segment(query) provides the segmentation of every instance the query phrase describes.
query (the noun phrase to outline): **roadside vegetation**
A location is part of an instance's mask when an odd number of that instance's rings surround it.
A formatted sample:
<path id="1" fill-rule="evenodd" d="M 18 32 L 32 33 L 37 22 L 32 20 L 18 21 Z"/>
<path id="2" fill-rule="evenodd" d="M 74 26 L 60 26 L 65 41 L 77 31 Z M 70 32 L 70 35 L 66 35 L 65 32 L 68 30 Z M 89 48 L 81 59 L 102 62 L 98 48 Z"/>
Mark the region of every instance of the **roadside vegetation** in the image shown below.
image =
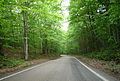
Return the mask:
<path id="1" fill-rule="evenodd" d="M 5 1 L 7 0 L 4 0 L 0 1 L 0 75 L 18 70 L 19 70 L 22 68 L 26 68 L 30 66 L 51 60 L 59 57 L 61 52 L 62 52 L 62 47 L 63 45 L 61 40 L 64 38 L 62 33 L 65 32 L 61 30 L 62 23 L 61 25 L 60 21 L 63 21 L 62 7 L 61 6 L 62 0 L 17 0 L 13 0 Z"/>
<path id="2" fill-rule="evenodd" d="M 0 59 L 0 76 L 8 75 L 12 73 L 13 72 L 14 72 L 18 71 L 23 70 L 32 66 L 42 63 L 52 60 L 59 58 L 59 56 L 50 54 L 50 55 L 45 56 L 47 55 L 41 55 L 38 57 L 39 56 L 30 57 L 29 60 L 25 61 L 24 59 L 21 59 L 10 57 L 1 56 Z"/>
<path id="3" fill-rule="evenodd" d="M 119 58 L 115 58 L 120 54 L 120 22 L 119 24 L 120 16 L 119 10 L 120 8 L 120 1 L 116 0 L 88 0 L 82 1 L 84 0 L 76 1 L 71 0 L 70 2 L 69 11 L 70 11 L 69 14 L 70 14 L 69 19 L 70 25 L 69 23 L 68 32 L 65 34 L 67 35 L 66 40 L 67 40 L 66 43 L 67 47 L 65 48 L 67 49 L 66 53 L 71 54 L 86 54 L 89 56 L 98 57 L 103 59 L 104 55 L 106 60 L 108 57 L 108 60 L 112 58 L 117 59 L 118 59 L 119 62 Z"/>
<path id="4" fill-rule="evenodd" d="M 0 68 L 3 68 L 5 66 L 10 67 L 14 67 L 23 63 L 24 61 L 23 60 L 19 60 L 11 57 L 11 58 L 3 56 L 0 56 Z"/>
<path id="5" fill-rule="evenodd" d="M 115 77 L 119 79 L 120 79 L 120 63 L 117 62 L 117 61 L 110 59 L 112 60 L 102 59 L 100 58 L 102 57 L 99 58 L 92 55 L 93 56 L 83 55 L 75 55 L 71 54 L 76 57 L 85 63 L 92 66 L 93 67 L 98 69 L 102 71 Z"/>
<path id="6" fill-rule="evenodd" d="M 51 60 L 59 57 L 59 55 L 58 54 L 54 55 L 56 54 L 50 54 L 46 55 L 41 55 L 37 56 L 39 55 L 34 56 L 36 55 L 31 55 L 28 61 L 26 61 L 23 59 L 18 59 L 14 57 L 0 56 L 0 69 L 8 67 L 6 68 L 12 68 L 17 66 L 23 64 L 22 68 L 23 67 L 27 67 L 31 64 L 27 64 L 27 62 L 35 60 L 44 59 L 51 59 Z M 25 64 L 26 65 L 24 65 L 24 64 Z"/>
<path id="7" fill-rule="evenodd" d="M 79 59 L 85 58 L 87 57 L 89 60 L 96 59 L 100 61 L 104 61 L 103 65 L 108 63 L 110 67 L 109 66 L 110 71 L 116 73 L 114 74 L 120 74 L 120 35 L 120 11 L 119 13 L 120 7 L 120 0 L 70 0 L 69 13 L 69 18 L 68 18 L 70 23 L 69 24 L 68 30 L 66 34 L 66 49 L 64 52 L 69 55 L 80 56 L 81 58 Z M 95 66 L 101 64 L 101 63 L 97 64 L 92 66 Z M 86 58 L 86 63 L 88 61 Z M 88 63 L 91 64 L 91 62 Z M 94 62 L 96 63 L 95 60 Z M 109 60 L 109 64 L 108 62 Z"/>
<path id="8" fill-rule="evenodd" d="M 83 57 L 87 57 L 93 59 L 97 59 L 105 62 L 109 61 L 111 68 L 110 66 L 111 71 L 118 73 L 120 73 L 119 71 L 120 67 L 120 0 L 70 0 L 70 4 L 68 8 L 69 12 L 68 22 L 69 21 L 68 31 L 66 32 L 61 29 L 62 25 L 61 21 L 64 21 L 64 17 L 63 10 L 61 5 L 63 0 L 12 0 L 7 1 L 5 0 L 4 0 L 0 1 L 0 2 L 0 69 L 5 67 L 9 67 L 12 68 L 20 65 L 25 63 L 26 64 L 21 66 L 23 67 L 27 67 L 31 65 L 30 64 L 25 62 L 44 58 L 57 57 L 61 55 L 59 54 L 65 54 Z"/>
<path id="9" fill-rule="evenodd" d="M 6 65 L 2 62 L 5 62 L 5 64 L 7 59 L 9 62 L 13 61 L 12 59 L 11 61 L 11 57 L 15 58 L 14 61 L 18 61 L 17 59 L 28 60 L 32 58 L 38 58 L 43 55 L 48 56 L 59 56 L 62 50 L 61 48 L 62 46 L 61 40 L 63 39 L 61 27 L 62 26 L 60 22 L 61 21 L 63 20 L 62 8 L 61 7 L 62 0 L 51 0 L 53 1 L 47 0 L 48 1 L 40 0 L 42 1 L 34 0 L 17 0 L 7 1 L 4 0 L 0 1 L 0 55 L 1 59 L 0 60 L 2 64 L 0 65 L 2 66 Z M 9 58 L 10 57 L 10 60 Z M 13 65 L 14 67 L 14 64 Z"/>
<path id="10" fill-rule="evenodd" d="M 91 54 L 85 54 L 81 56 L 85 56 L 91 58 L 95 58 L 100 60 L 109 61 L 116 61 L 117 64 L 120 63 L 120 54 L 100 54 L 94 53 L 96 54 L 93 53 Z"/>

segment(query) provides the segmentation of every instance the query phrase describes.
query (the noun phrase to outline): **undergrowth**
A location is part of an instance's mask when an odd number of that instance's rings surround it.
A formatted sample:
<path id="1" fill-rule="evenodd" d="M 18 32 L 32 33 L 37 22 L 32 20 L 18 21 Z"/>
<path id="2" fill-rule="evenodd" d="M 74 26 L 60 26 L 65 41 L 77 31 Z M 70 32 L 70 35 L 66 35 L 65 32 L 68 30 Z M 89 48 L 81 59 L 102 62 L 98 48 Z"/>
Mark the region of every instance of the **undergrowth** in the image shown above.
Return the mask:
<path id="1" fill-rule="evenodd" d="M 4 56 L 0 56 L 0 68 L 4 67 L 5 66 L 10 67 L 14 67 L 19 65 L 23 63 L 25 61 L 18 59 L 12 57 L 12 58 Z"/>
<path id="2" fill-rule="evenodd" d="M 94 54 L 84 54 L 81 56 L 85 56 L 90 58 L 94 58 L 106 61 L 116 61 L 116 63 L 120 63 L 120 54 L 96 54 L 92 53 Z"/>
<path id="3" fill-rule="evenodd" d="M 109 61 L 116 61 L 116 63 L 120 63 L 120 54 L 119 53 L 117 54 L 105 54 L 97 53 L 96 51 L 96 53 L 82 54 L 74 54 L 76 55 L 71 54 L 74 56 L 83 56 L 91 58 L 95 58 L 100 60 Z"/>
<path id="4" fill-rule="evenodd" d="M 11 67 L 9 68 L 17 66 L 21 64 L 25 63 L 25 61 L 21 59 L 25 59 L 24 58 L 24 56 L 20 59 L 17 59 L 13 57 L 1 56 L 0 57 L 0 68 L 2 68 L 6 66 L 7 67 Z M 43 59 L 41 58 L 45 59 L 46 58 L 47 59 L 51 57 L 56 57 L 61 55 L 57 54 L 44 54 L 40 55 L 36 54 L 33 55 L 32 53 L 29 57 L 29 60 L 27 61 L 31 61 L 37 59 L 35 60 L 39 59 Z M 27 66 L 22 66 L 25 67 Z"/>
<path id="5" fill-rule="evenodd" d="M 103 54 L 96 52 L 97 53 L 93 52 L 95 53 L 85 54 L 73 54 L 75 55 L 71 54 L 74 56 L 81 56 L 86 57 L 94 59 L 94 58 L 97 59 L 105 61 L 104 62 L 101 61 L 101 64 L 106 68 L 104 65 L 106 65 L 106 63 L 108 63 L 109 67 L 110 68 L 107 67 L 109 70 L 115 74 L 120 74 L 120 54 L 119 53 L 117 54 Z M 110 62 L 105 62 L 108 61 Z M 82 58 L 83 57 L 81 57 L 81 58 Z"/>

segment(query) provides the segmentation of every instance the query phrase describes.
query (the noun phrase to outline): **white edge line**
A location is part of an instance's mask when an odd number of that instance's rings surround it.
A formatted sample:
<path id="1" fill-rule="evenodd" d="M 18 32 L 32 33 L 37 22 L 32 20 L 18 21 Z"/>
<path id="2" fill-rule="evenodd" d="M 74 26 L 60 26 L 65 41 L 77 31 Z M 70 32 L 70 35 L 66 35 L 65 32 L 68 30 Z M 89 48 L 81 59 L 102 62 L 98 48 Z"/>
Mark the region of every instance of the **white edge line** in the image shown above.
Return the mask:
<path id="1" fill-rule="evenodd" d="M 110 81 L 108 80 L 96 72 L 91 69 L 79 60 L 78 59 L 74 57 L 77 61 L 85 67 L 90 71 L 100 78 L 104 81 Z"/>
<path id="2" fill-rule="evenodd" d="M 37 65 L 24 70 L 14 73 L 10 75 L 6 76 L 2 78 L 0 78 L 0 81 L 1 81 L 8 78 L 16 75 L 30 70 L 38 67 L 49 62 L 53 61 L 54 60 L 50 60 L 50 61 Z"/>

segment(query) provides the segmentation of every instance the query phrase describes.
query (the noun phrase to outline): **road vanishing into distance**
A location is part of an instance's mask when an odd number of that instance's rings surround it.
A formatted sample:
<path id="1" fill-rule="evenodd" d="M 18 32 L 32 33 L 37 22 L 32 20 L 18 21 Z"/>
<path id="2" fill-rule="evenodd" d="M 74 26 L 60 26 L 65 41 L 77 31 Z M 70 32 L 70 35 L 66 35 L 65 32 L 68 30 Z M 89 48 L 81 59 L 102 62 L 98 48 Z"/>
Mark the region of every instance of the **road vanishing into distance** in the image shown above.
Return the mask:
<path id="1" fill-rule="evenodd" d="M 92 68 L 92 67 L 85 64 L 74 57 L 70 56 L 62 56 L 62 57 L 56 60 L 49 61 L 45 63 L 40 64 L 38 65 L 24 70 L 13 74 L 2 78 L 1 77 L 0 81 L 119 81 L 114 78 L 104 73 L 97 70 L 98 69 Z"/>

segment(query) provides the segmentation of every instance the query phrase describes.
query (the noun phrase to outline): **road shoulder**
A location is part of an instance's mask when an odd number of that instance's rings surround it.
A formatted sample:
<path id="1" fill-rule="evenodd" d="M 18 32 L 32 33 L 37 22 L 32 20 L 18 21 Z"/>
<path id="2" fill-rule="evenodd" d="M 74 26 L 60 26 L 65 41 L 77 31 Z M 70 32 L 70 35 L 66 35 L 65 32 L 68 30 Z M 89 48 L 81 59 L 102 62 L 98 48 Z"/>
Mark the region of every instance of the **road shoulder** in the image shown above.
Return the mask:
<path id="1" fill-rule="evenodd" d="M 109 78 L 110 78 L 109 75 L 112 76 L 111 80 L 113 77 L 118 79 L 119 81 L 120 79 L 120 78 L 119 74 L 114 74 L 116 73 L 111 72 L 110 66 L 108 66 L 108 62 L 102 61 L 103 60 L 93 59 L 81 56 L 76 56 L 76 58 L 83 62 L 91 68 L 96 71 L 103 74 L 103 75 L 108 77 Z M 108 75 L 107 76 L 107 74 L 108 74 Z"/>

